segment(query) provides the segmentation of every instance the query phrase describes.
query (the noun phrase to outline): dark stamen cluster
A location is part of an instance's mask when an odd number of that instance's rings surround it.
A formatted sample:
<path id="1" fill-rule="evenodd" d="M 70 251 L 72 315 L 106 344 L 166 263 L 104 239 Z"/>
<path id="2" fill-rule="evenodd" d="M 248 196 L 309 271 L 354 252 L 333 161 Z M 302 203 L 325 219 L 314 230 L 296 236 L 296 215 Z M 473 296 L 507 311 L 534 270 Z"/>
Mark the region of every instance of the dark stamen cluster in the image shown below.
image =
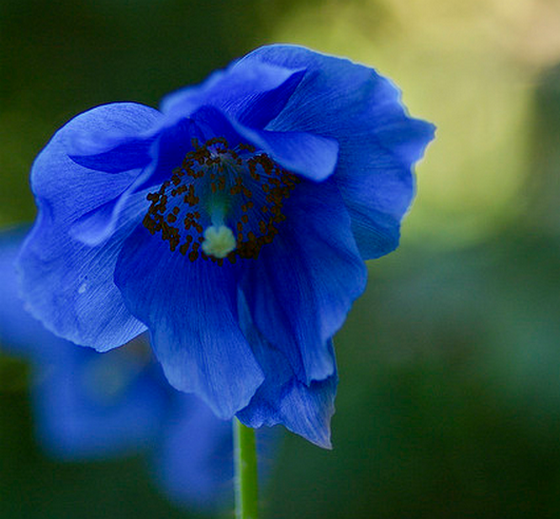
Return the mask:
<path id="1" fill-rule="evenodd" d="M 225 138 L 213 138 L 201 146 L 197 141 L 193 141 L 193 150 L 186 155 L 181 166 L 173 171 L 171 178 L 163 183 L 158 191 L 146 196 L 151 203 L 143 223 L 153 236 L 159 232 L 162 239 L 169 242 L 171 252 L 177 250 L 194 262 L 197 258 L 210 259 L 221 265 L 224 260 L 206 255 L 201 249 L 204 227 L 210 224 L 212 218 L 207 209 L 218 197 L 226 207 L 225 224 L 229 226 L 236 237 L 236 248 L 226 256 L 233 263 L 237 258 L 250 259 L 257 258 L 263 246 L 271 243 L 278 232 L 278 225 L 286 219 L 283 210 L 284 203 L 299 181 L 298 177 L 277 165 L 267 154 L 255 151 L 253 146 L 242 144 L 231 150 Z"/>

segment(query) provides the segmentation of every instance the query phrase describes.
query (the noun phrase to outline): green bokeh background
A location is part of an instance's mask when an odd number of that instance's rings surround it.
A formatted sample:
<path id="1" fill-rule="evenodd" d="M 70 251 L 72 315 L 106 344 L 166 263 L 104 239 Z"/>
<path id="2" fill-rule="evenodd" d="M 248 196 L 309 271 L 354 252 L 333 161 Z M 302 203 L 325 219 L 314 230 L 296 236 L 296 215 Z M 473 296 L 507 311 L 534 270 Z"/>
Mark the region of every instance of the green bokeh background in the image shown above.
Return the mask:
<path id="1" fill-rule="evenodd" d="M 372 65 L 399 84 L 411 113 L 438 125 L 437 137 L 417 170 L 417 199 L 404 224 L 401 248 L 389 256 L 370 264 L 369 290 L 356 304 L 336 342 L 341 381 L 333 425 L 334 451 L 323 451 L 297 437 L 287 434 L 263 496 L 263 518 L 560 518 L 560 66 L 560 5 L 557 0 L 318 0 L 303 2 L 292 0 L 181 1 L 177 0 L 0 0 L 0 226 L 33 220 L 35 212 L 27 177 L 32 160 L 56 129 L 76 113 L 106 102 L 129 100 L 156 106 L 163 95 L 179 87 L 201 81 L 208 73 L 259 45 L 280 41 L 303 44 Z M 80 464 L 47 459 L 35 441 L 28 395 L 28 368 L 18 360 L 0 358 L 0 518 L 21 519 L 191 517 L 193 513 L 170 504 L 154 487 L 142 456 Z"/>

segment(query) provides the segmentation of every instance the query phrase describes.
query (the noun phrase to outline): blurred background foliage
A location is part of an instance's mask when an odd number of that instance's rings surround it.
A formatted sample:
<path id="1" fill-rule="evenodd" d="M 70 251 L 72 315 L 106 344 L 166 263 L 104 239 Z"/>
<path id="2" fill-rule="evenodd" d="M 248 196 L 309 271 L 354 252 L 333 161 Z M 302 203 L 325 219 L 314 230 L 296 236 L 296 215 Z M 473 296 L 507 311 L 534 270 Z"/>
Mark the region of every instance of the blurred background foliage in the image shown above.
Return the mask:
<path id="1" fill-rule="evenodd" d="M 163 95 L 182 86 L 200 81 L 211 71 L 259 45 L 279 41 L 303 44 L 374 66 L 401 86 L 409 111 L 438 125 L 437 137 L 417 171 L 418 196 L 404 227 L 400 250 L 370 265 L 371 281 L 336 340 L 341 379 L 333 428 L 334 451 L 325 452 L 292 435 L 286 438 L 263 496 L 264 517 L 353 518 L 549 518 L 560 517 L 560 181 L 560 6 L 557 0 L 311 0 L 202 0 L 1 0 L 0 9 L 0 224 L 4 227 L 33 219 L 35 212 L 27 175 L 34 157 L 58 127 L 75 114 L 101 103 L 130 100 L 156 106 Z M 28 398 L 28 368 L 21 362 L 5 356 L 0 361 L 0 517 L 13 518 L 190 517 L 192 512 L 173 507 L 154 489 L 141 456 L 83 464 L 49 460 L 35 442 Z"/>

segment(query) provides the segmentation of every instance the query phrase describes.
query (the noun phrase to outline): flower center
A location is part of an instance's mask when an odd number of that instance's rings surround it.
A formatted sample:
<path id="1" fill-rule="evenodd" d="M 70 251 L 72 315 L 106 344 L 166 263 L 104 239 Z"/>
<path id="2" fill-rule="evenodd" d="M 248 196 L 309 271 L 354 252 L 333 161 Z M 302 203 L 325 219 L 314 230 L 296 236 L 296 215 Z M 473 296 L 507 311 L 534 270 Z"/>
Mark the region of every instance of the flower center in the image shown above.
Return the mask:
<path id="1" fill-rule="evenodd" d="M 233 264 L 237 258 L 256 259 L 262 247 L 272 242 L 278 231 L 277 225 L 287 219 L 282 211 L 285 202 L 299 181 L 298 177 L 280 167 L 266 154 L 249 145 L 241 144 L 232 149 L 224 138 L 214 138 L 201 145 L 193 139 L 194 149 L 186 155 L 181 166 L 174 170 L 169 180 L 165 181 L 157 192 L 150 193 L 147 197 L 151 204 L 143 221 L 144 225 L 152 235 L 159 234 L 164 241 L 168 241 L 171 251 L 178 251 L 194 262 L 198 259 L 211 260 L 222 266 L 225 257 Z"/>

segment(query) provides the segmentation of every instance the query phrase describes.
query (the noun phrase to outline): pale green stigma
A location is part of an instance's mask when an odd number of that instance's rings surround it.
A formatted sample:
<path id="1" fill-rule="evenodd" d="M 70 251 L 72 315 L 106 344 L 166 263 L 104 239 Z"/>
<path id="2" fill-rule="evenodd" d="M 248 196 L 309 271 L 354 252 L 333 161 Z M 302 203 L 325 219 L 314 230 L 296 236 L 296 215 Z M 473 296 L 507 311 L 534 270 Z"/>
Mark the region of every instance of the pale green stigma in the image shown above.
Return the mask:
<path id="1" fill-rule="evenodd" d="M 213 225 L 207 228 L 206 228 L 203 234 L 204 239 L 201 245 L 203 252 L 209 256 L 212 256 L 218 259 L 223 259 L 236 248 L 236 240 L 232 231 L 229 227 L 223 225 L 215 226 Z"/>

